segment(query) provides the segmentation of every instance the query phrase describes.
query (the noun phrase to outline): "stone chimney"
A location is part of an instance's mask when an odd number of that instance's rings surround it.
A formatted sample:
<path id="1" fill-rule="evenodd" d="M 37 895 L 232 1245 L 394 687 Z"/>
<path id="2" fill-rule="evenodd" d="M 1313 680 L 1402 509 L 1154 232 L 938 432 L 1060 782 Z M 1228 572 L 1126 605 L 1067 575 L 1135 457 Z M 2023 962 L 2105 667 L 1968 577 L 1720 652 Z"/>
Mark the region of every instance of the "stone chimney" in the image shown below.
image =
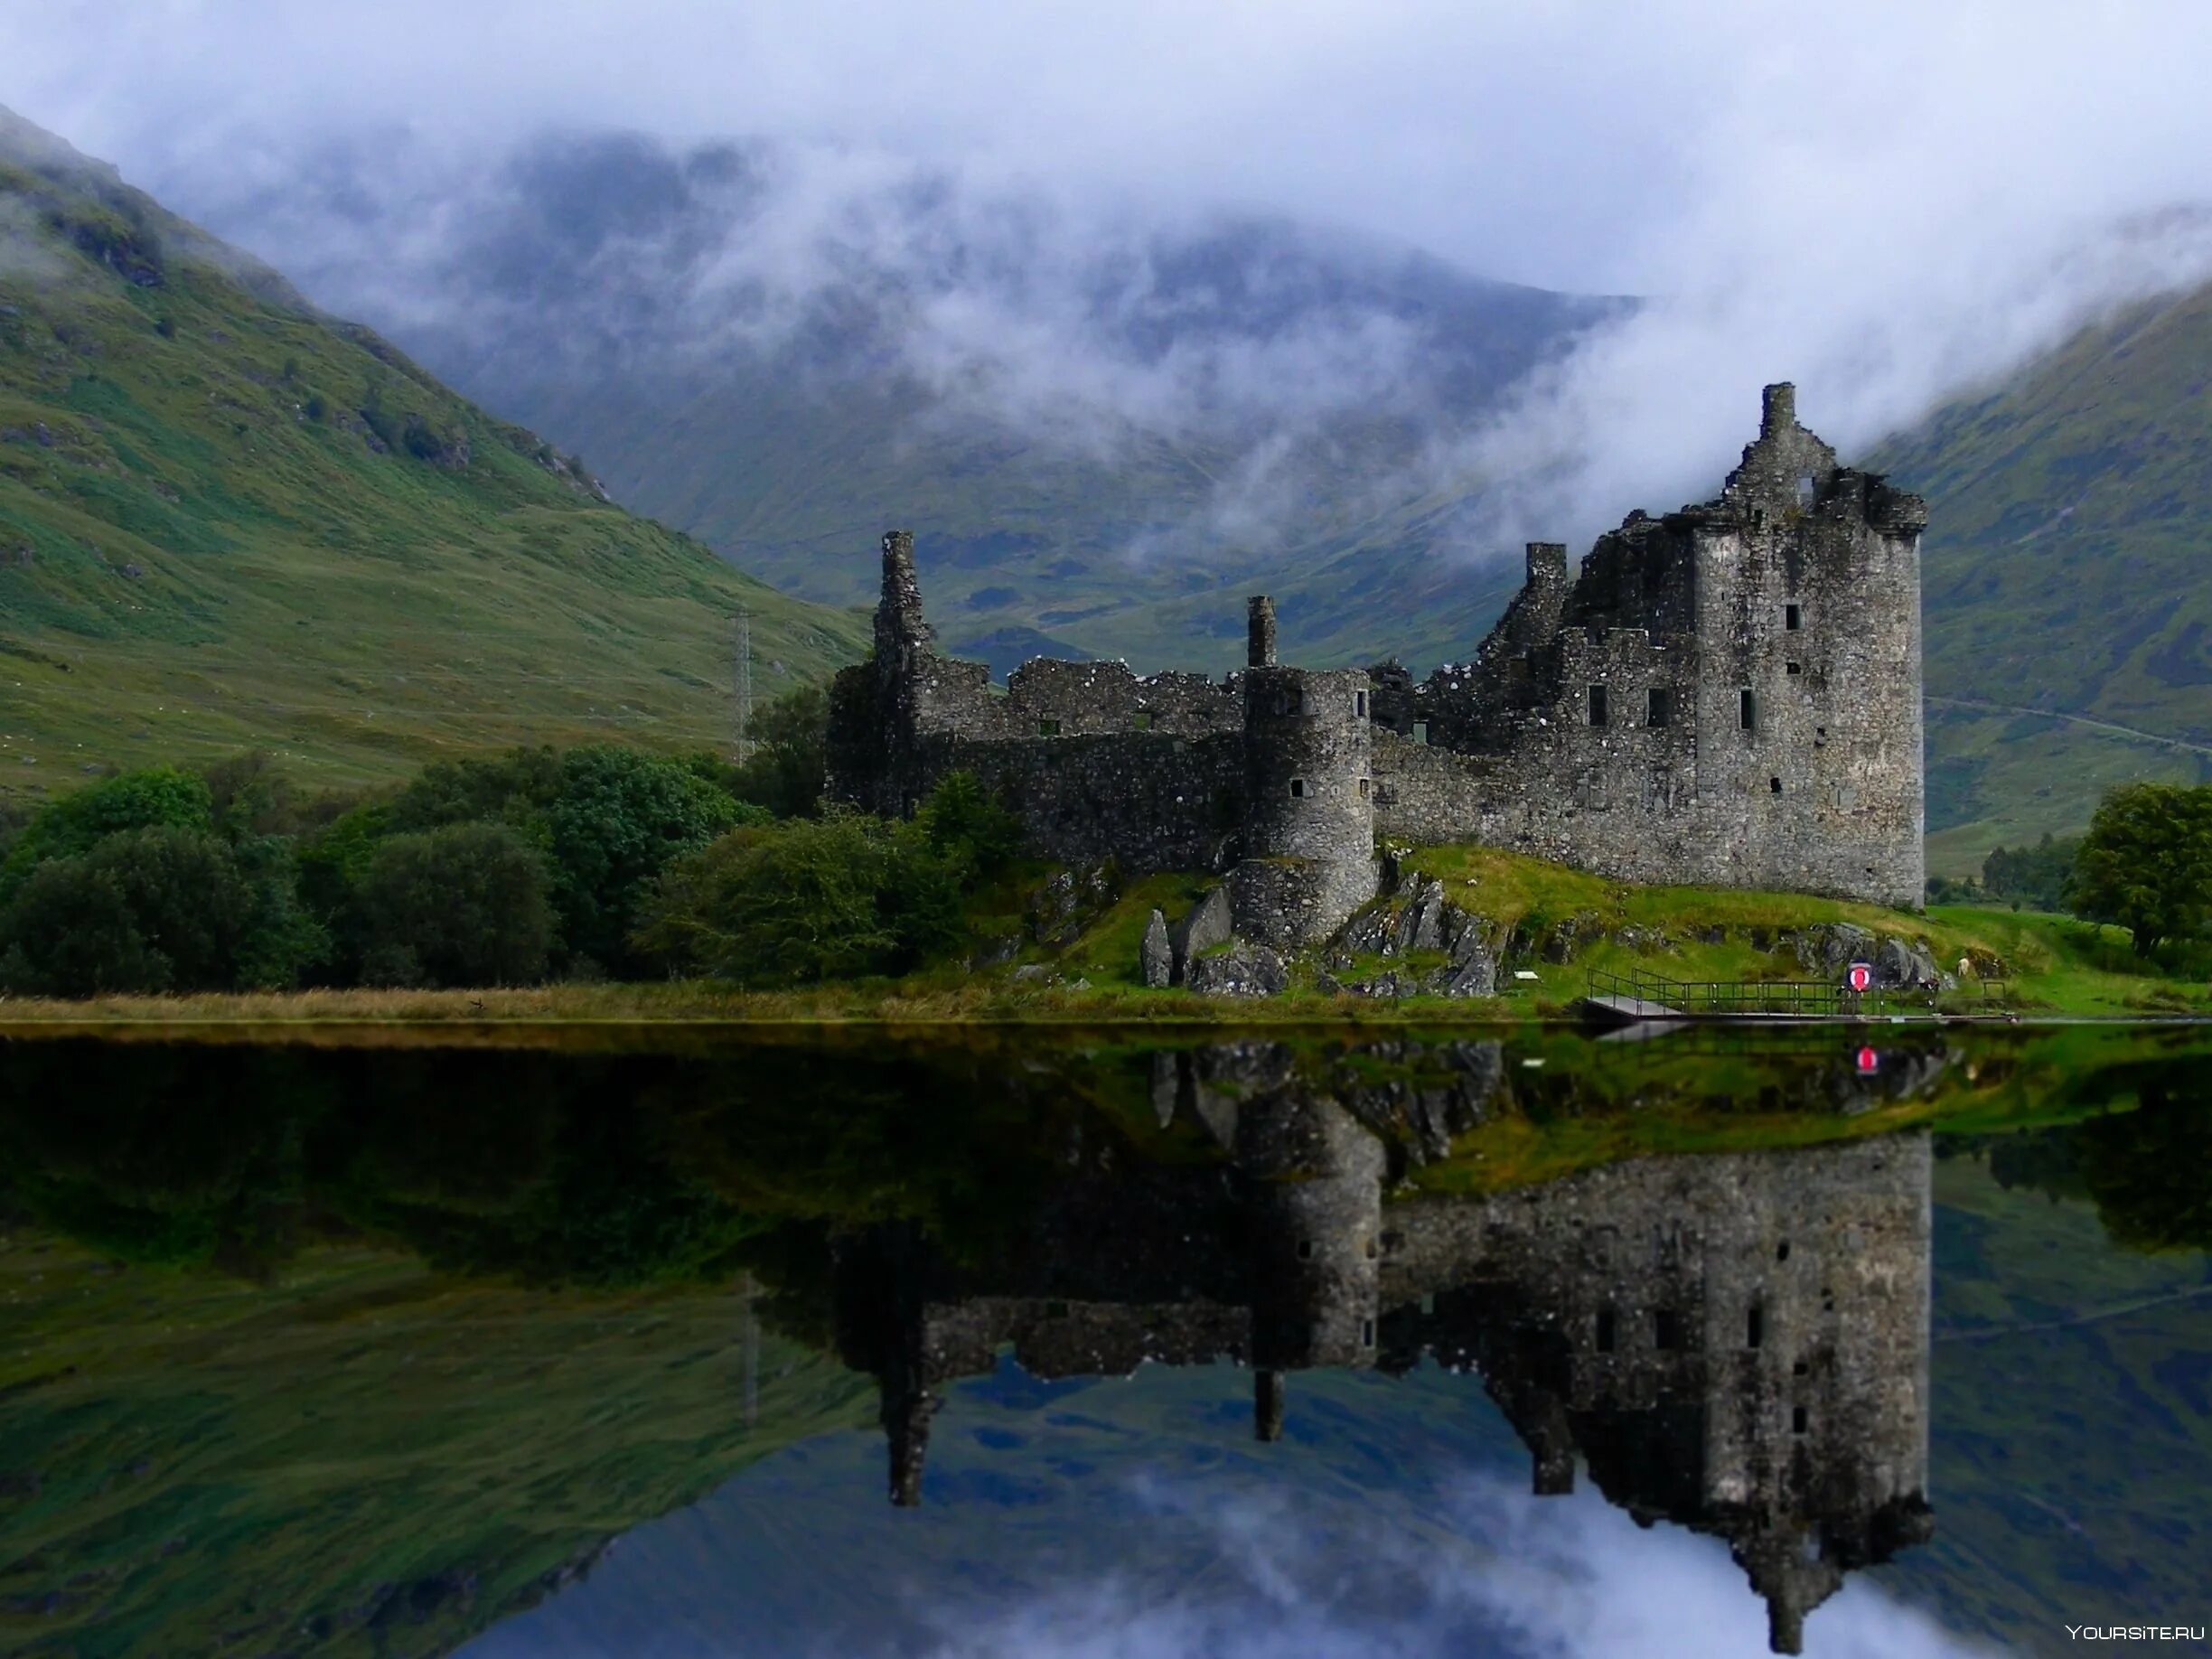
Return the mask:
<path id="1" fill-rule="evenodd" d="M 904 669 L 910 666 L 914 651 L 933 648 L 933 634 L 925 619 L 914 560 L 914 536 L 910 530 L 891 530 L 883 535 L 881 592 L 875 620 L 877 661 L 880 667 Z"/>
<path id="2" fill-rule="evenodd" d="M 1286 1379 L 1280 1371 L 1261 1368 L 1254 1371 L 1254 1432 L 1256 1440 L 1265 1443 L 1278 1442 L 1282 1436 L 1286 1404 Z"/>
<path id="3" fill-rule="evenodd" d="M 1532 541 L 1525 544 L 1526 578 L 1530 585 L 1564 585 L 1567 578 L 1567 549 L 1564 544 Z"/>
<path id="4" fill-rule="evenodd" d="M 889 1497 L 894 1507 L 914 1507 L 919 1504 L 932 1420 L 940 1402 L 934 1393 L 918 1389 L 901 1396 L 885 1395 L 881 1418 L 886 1433 L 889 1459 Z"/>
<path id="5" fill-rule="evenodd" d="M 1780 382 L 1768 385 L 1763 389 L 1761 437 L 1767 437 L 1796 426 L 1794 383 Z"/>
<path id="6" fill-rule="evenodd" d="M 1248 602 L 1248 667 L 1257 668 L 1275 666 L 1277 661 L 1275 613 L 1271 597 L 1262 595 L 1251 596 Z"/>

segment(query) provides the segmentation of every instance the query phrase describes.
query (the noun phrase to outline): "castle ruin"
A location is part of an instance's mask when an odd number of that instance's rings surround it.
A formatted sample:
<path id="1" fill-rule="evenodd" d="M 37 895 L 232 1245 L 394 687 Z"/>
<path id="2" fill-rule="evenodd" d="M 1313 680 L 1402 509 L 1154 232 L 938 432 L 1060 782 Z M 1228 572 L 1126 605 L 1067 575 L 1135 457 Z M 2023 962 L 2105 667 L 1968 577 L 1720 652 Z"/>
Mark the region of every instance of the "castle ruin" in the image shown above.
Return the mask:
<path id="1" fill-rule="evenodd" d="M 1036 853 L 1068 864 L 1113 859 L 1127 872 L 1213 869 L 1223 875 L 1238 937 L 1281 949 L 1325 938 L 1377 891 L 1376 837 L 1414 844 L 1472 842 L 1524 852 L 1622 879 L 1804 891 L 1917 908 L 1924 892 L 1919 543 L 1926 505 L 1873 474 L 1839 466 L 1834 451 L 1797 422 L 1791 385 L 1767 387 L 1760 431 L 1715 500 L 1654 518 L 1638 510 L 1598 539 L 1571 578 L 1563 545 L 1530 543 L 1525 583 L 1469 663 L 1442 667 L 1419 683 L 1392 661 L 1363 670 L 1309 670 L 1278 663 L 1271 602 L 1250 600 L 1247 667 L 1221 682 L 1186 671 L 1140 678 L 1120 662 L 1029 661 L 995 692 L 987 665 L 941 655 L 923 610 L 909 531 L 886 535 L 874 660 L 841 672 L 831 691 L 830 793 L 885 815 L 910 813 L 947 772 L 971 771 L 1020 811 Z"/>

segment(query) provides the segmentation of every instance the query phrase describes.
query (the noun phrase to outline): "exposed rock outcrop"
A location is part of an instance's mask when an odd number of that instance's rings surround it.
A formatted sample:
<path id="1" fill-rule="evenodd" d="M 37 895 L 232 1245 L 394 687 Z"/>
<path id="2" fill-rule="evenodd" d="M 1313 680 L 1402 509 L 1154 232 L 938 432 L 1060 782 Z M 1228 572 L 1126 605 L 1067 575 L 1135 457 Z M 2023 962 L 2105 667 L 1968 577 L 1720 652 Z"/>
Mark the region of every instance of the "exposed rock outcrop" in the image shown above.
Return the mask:
<path id="1" fill-rule="evenodd" d="M 1282 957 L 1268 946 L 1241 942 L 1190 958 L 1185 968 L 1186 984 L 1195 994 L 1222 997 L 1255 997 L 1278 995 L 1287 989 L 1289 975 Z"/>

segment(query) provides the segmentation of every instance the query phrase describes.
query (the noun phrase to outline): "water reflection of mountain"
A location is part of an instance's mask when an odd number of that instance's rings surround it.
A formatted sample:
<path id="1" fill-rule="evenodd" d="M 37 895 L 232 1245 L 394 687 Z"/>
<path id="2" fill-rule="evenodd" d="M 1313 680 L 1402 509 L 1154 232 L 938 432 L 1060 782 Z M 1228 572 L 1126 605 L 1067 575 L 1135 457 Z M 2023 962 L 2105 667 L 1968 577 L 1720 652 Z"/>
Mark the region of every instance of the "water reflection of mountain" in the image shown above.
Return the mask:
<path id="1" fill-rule="evenodd" d="M 1252 1368 L 1257 1437 L 1279 1436 L 1289 1373 L 1315 1367 L 1412 1368 L 1425 1355 L 1478 1375 L 1530 1449 L 1538 1495 L 1571 1491 L 1579 1458 L 1604 1495 L 1644 1523 L 1669 1520 L 1723 1538 L 1767 1607 L 1774 1650 L 1800 1652 L 1804 1617 L 1854 1570 L 1928 1538 L 1929 1141 L 1917 1133 L 1804 1151 L 1631 1161 L 1495 1196 L 1390 1195 L 1392 1149 L 1335 1100 L 1294 1083 L 1241 1093 L 1222 1087 L 1221 1054 L 1183 1057 L 1161 1103 L 1226 1154 L 1224 1162 L 1130 1167 L 1110 1140 L 1070 1141 L 1064 1177 L 1037 1202 L 1022 1235 L 987 1262 L 958 1263 L 910 1224 L 878 1225 L 839 1245 L 834 1300 L 842 1357 L 879 1378 L 894 1504 L 918 1503 L 931 1423 L 951 1381 L 990 1373 L 1003 1349 L 1037 1377 L 1130 1373 L 1142 1364 L 1199 1364 L 1225 1354 Z"/>

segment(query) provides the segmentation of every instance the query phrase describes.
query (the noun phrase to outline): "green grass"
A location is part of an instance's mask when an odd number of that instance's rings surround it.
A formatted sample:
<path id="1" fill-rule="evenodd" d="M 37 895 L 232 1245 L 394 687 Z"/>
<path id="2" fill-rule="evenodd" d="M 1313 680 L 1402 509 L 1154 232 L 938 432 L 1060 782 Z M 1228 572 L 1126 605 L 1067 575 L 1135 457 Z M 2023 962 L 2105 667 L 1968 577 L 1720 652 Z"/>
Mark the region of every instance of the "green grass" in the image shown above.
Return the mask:
<path id="1" fill-rule="evenodd" d="M 519 744 L 613 739 L 677 749 L 727 743 L 733 728 L 732 615 L 754 612 L 755 684 L 761 698 L 863 654 L 863 619 L 779 595 L 689 539 L 601 501 L 548 446 L 464 402 L 370 333 L 317 316 L 271 281 L 242 281 L 211 241 L 142 197 L 68 166 L 7 165 L 9 131 L 0 127 L 0 797 L 41 799 L 103 768 L 207 760 L 250 747 L 272 748 L 315 783 L 394 779 L 438 756 Z M 157 286 L 137 286 L 78 248 L 71 227 L 115 212 L 109 198 L 131 209 L 165 252 Z M 454 448 L 444 465 L 375 441 L 371 415 L 393 431 L 410 415 Z"/>

